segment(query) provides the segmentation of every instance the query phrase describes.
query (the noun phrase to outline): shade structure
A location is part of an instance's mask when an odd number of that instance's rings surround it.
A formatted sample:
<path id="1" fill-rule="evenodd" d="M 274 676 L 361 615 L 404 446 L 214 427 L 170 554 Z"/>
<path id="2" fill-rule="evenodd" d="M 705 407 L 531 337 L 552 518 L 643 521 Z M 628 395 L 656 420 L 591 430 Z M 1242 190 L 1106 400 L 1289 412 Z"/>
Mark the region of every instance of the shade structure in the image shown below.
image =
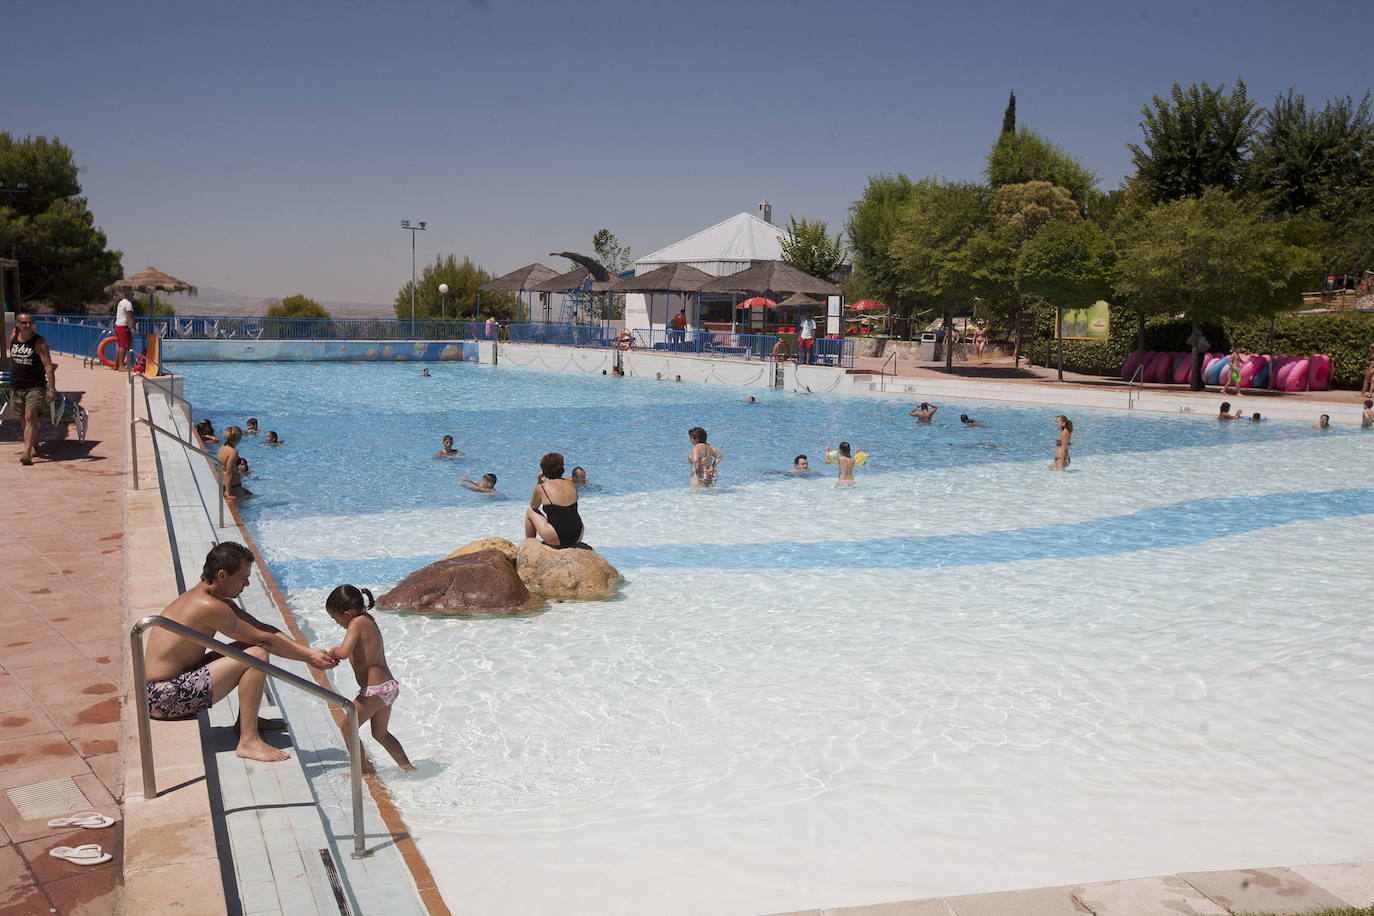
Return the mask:
<path id="1" fill-rule="evenodd" d="M 802 307 L 814 307 L 826 304 L 824 300 L 814 296 L 802 293 L 795 293 L 782 302 L 782 306 L 787 308 Z"/>
<path id="2" fill-rule="evenodd" d="M 115 282 L 105 288 L 105 292 L 112 295 L 116 294 L 125 295 L 133 293 L 174 292 L 185 292 L 191 295 L 197 295 L 198 291 L 195 286 L 148 266 L 143 270 Z"/>
<path id="3" fill-rule="evenodd" d="M 478 288 L 482 291 L 503 291 L 518 292 L 532 290 L 539 284 L 552 279 L 559 275 L 556 271 L 538 263 L 534 263 L 484 283 Z"/>
<path id="4" fill-rule="evenodd" d="M 738 308 L 751 307 L 774 307 L 777 303 L 773 300 L 768 298 L 756 296 L 742 301 L 738 303 Z"/>
<path id="5" fill-rule="evenodd" d="M 583 267 L 578 267 L 570 271 L 553 277 L 529 288 L 529 291 L 551 293 L 563 292 L 580 288 L 586 283 L 590 276 L 589 271 Z"/>
<path id="6" fill-rule="evenodd" d="M 867 299 L 854 302 L 848 305 L 846 308 L 852 311 L 867 311 L 881 309 L 885 309 L 886 305 L 877 300 Z"/>
<path id="7" fill-rule="evenodd" d="M 822 296 L 841 295 L 841 289 L 835 284 L 812 276 L 781 261 L 753 261 L 751 266 L 739 272 L 713 280 L 701 287 L 701 292 L 722 292 L 755 293 L 772 292 L 803 293 Z"/>
<path id="8" fill-rule="evenodd" d="M 620 280 L 612 284 L 611 289 L 616 292 L 650 292 L 681 293 L 696 292 L 706 283 L 714 279 L 712 276 L 690 265 L 679 263 L 674 263 L 632 278 Z"/>

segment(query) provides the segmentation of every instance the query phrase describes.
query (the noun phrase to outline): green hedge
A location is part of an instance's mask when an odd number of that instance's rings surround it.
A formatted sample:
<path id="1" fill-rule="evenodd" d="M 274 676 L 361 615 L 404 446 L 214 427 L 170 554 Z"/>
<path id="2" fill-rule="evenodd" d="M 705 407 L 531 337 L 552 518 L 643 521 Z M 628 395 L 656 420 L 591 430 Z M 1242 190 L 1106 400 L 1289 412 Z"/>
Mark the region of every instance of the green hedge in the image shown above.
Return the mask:
<path id="1" fill-rule="evenodd" d="M 1223 328 L 1203 323 L 1202 331 L 1211 343 L 1211 352 L 1229 352 L 1233 347 L 1243 352 L 1277 355 L 1305 355 L 1315 353 L 1331 354 L 1333 364 L 1332 388 L 1359 389 L 1369 360 L 1369 346 L 1374 340 L 1374 313 L 1339 312 L 1302 316 L 1287 316 L 1225 323 Z M 1064 369 L 1080 373 L 1119 376 L 1121 366 L 1135 349 L 1138 320 L 1134 312 L 1113 309 L 1110 338 L 1102 341 L 1064 340 Z M 1145 350 L 1186 352 L 1191 322 L 1169 317 L 1153 317 L 1146 321 Z M 1057 366 L 1053 309 L 1036 309 L 1036 338 L 1026 348 L 1027 355 L 1036 365 Z"/>

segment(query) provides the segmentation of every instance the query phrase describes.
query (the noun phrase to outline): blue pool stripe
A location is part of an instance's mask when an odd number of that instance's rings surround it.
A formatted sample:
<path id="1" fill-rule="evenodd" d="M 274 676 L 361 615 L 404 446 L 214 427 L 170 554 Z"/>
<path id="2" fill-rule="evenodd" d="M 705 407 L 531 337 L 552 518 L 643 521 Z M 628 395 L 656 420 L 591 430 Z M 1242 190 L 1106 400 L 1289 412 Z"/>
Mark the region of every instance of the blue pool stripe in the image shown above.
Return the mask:
<path id="1" fill-rule="evenodd" d="M 1025 560 L 1072 559 L 1198 544 L 1221 537 L 1247 534 L 1292 522 L 1374 514 L 1374 488 L 1206 498 L 1075 523 L 977 533 L 852 540 L 721 544 L 697 543 L 603 548 L 602 555 L 623 571 L 646 567 L 743 569 L 920 569 L 997 564 Z M 273 573 L 285 588 L 325 588 L 345 582 L 370 583 L 394 581 L 442 555 L 399 558 L 346 560 L 324 559 L 272 563 Z"/>

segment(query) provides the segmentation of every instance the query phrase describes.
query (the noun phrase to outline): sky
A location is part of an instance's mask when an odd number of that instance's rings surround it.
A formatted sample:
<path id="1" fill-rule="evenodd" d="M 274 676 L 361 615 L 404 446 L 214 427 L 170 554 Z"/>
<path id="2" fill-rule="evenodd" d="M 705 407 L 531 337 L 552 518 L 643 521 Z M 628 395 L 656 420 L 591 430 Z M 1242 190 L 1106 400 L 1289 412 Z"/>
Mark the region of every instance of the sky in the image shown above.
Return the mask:
<path id="1" fill-rule="evenodd" d="M 835 232 L 873 174 L 979 180 L 1011 90 L 1016 90 L 1018 120 L 1078 158 L 1112 189 L 1132 170 L 1127 143 L 1140 141 L 1140 108 L 1175 82 L 1245 83 L 1261 105 L 1293 85 L 1311 101 L 1363 93 L 1374 84 L 1371 59 L 1357 43 L 1374 22 L 1367 2 L 882 2 L 612 0 L 587 3 L 407 0 L 208 3 L 48 1 L 0 6 L 0 131 L 58 137 L 75 151 L 85 196 L 129 274 L 150 265 L 197 284 L 265 298 L 301 293 L 321 300 L 390 303 L 411 275 L 411 238 L 399 221 L 428 221 L 415 240 L 419 263 L 453 252 L 499 275 L 537 260 L 561 271 L 570 265 L 550 251 L 590 251 L 593 232 L 608 227 L 640 257 L 769 199 L 780 224 L 791 215 L 827 221 Z"/>

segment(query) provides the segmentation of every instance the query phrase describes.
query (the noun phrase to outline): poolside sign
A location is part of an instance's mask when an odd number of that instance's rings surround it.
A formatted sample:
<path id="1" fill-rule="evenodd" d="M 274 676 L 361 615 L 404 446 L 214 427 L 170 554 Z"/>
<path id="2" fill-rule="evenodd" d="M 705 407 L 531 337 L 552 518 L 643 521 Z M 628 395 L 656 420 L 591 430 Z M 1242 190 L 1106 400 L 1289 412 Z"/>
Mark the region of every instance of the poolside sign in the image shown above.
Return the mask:
<path id="1" fill-rule="evenodd" d="M 1061 338 L 1066 339 L 1107 339 L 1109 335 L 1109 304 L 1103 300 L 1099 300 L 1089 307 L 1080 309 L 1064 309 L 1062 313 L 1061 326 Z"/>

